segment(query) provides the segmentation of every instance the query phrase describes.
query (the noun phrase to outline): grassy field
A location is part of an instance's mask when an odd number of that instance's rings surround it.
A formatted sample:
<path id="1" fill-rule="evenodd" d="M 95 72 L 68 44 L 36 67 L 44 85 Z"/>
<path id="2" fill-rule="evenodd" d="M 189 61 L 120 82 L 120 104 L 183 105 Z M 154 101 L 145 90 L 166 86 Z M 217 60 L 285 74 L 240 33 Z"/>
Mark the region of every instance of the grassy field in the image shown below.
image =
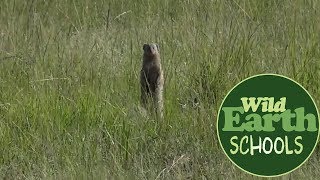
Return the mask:
<path id="1" fill-rule="evenodd" d="M 283 1 L 273 0 L 265 1 L 247 0 L 208 1 L 202 0 L 191 1 L 173 0 L 143 1 L 111 0 L 107 1 L 71 0 L 1 0 L 0 5 L 0 179 L 39 179 L 188 179 L 257 179 L 241 171 L 227 159 L 219 145 L 216 134 L 216 116 L 220 103 L 230 88 L 246 77 L 260 73 L 279 73 L 292 78 L 301 83 L 314 98 L 320 107 L 320 10 L 320 2 L 313 0 Z M 139 78 L 142 54 L 142 45 L 147 42 L 155 42 L 160 45 L 162 61 L 165 74 L 165 118 L 160 122 L 151 117 L 140 112 L 139 95 L 140 97 Z M 301 168 L 281 178 L 316 179 L 320 174 L 320 155 L 317 150 Z M 193 102 L 196 97 L 200 101 L 196 107 Z"/>

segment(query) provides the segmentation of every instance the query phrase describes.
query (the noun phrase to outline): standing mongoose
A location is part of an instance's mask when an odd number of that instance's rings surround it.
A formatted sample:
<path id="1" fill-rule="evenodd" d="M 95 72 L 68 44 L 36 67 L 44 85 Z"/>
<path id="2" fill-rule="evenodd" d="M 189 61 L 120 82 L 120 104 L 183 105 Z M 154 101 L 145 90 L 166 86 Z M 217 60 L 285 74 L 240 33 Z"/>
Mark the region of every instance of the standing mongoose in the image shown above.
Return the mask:
<path id="1" fill-rule="evenodd" d="M 147 110 L 155 111 L 158 117 L 163 117 L 163 92 L 164 80 L 159 51 L 159 46 L 156 44 L 150 43 L 152 44 L 143 44 L 143 51 L 144 49 L 142 68 L 140 73 L 141 93 L 141 102 L 144 108 L 149 109 Z"/>

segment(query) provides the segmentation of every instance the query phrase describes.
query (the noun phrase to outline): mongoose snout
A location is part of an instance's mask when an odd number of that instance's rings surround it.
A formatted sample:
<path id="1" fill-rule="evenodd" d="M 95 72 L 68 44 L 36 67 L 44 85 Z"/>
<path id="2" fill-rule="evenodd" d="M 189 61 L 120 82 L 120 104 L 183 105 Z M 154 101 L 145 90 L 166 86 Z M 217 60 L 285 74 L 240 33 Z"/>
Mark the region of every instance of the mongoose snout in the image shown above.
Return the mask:
<path id="1" fill-rule="evenodd" d="M 159 53 L 158 50 L 158 45 L 156 44 L 144 44 L 143 48 L 144 52 L 145 55 L 150 56 L 155 56 Z"/>

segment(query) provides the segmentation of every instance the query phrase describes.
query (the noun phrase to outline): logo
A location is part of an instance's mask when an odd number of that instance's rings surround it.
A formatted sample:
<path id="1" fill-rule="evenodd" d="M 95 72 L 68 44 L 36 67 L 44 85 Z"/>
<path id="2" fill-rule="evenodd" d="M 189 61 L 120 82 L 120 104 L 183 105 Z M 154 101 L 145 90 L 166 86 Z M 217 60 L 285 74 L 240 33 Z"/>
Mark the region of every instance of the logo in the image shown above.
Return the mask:
<path id="1" fill-rule="evenodd" d="M 317 108 L 310 94 L 299 84 L 293 80 L 283 76 L 274 74 L 262 74 L 245 79 L 238 84 L 227 94 L 220 107 L 217 119 L 217 126 L 218 138 L 223 149 L 228 158 L 237 166 L 241 169 L 249 173 L 254 175 L 267 177 L 278 176 L 291 172 L 299 167 L 310 157 L 316 146 L 319 134 L 319 121 Z"/>

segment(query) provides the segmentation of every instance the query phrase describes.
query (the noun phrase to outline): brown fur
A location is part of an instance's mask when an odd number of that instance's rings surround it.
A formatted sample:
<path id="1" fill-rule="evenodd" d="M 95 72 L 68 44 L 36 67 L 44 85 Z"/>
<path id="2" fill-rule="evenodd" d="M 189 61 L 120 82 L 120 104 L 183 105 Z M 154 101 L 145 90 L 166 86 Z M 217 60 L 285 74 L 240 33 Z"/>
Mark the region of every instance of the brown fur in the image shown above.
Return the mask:
<path id="1" fill-rule="evenodd" d="M 158 116 L 163 117 L 163 89 L 164 81 L 163 72 L 161 67 L 161 63 L 158 45 L 156 44 L 144 44 L 143 48 L 144 52 L 143 57 L 143 61 L 142 68 L 140 73 L 141 93 L 141 102 L 144 108 L 145 108 L 149 110 L 155 110 Z"/>

